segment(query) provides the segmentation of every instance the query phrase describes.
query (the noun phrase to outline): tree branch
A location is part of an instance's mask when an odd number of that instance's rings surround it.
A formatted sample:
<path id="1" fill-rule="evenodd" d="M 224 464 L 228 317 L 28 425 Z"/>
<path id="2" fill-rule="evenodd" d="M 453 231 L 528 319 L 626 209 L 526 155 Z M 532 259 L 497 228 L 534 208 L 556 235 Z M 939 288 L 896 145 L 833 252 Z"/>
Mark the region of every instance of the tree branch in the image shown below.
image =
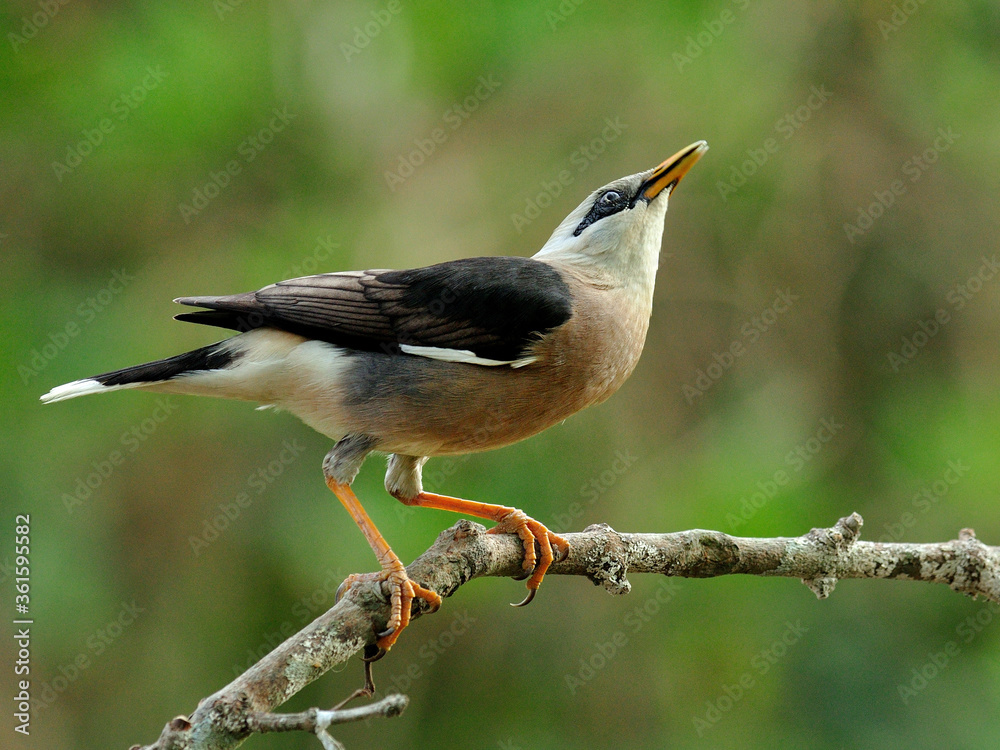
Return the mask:
<path id="1" fill-rule="evenodd" d="M 969 528 L 961 531 L 957 540 L 933 544 L 879 543 L 858 541 L 863 519 L 855 513 L 828 529 L 815 529 L 797 538 L 739 538 L 715 531 L 697 530 L 663 534 L 621 534 L 605 524 L 592 525 L 580 533 L 564 535 L 572 547 L 567 559 L 553 565 L 548 575 L 583 575 L 613 594 L 629 593 L 628 573 L 656 573 L 669 576 L 699 578 L 736 574 L 800 578 L 821 599 L 831 594 L 838 579 L 876 578 L 945 583 L 955 591 L 1000 602 L 1000 548 L 983 545 Z M 191 717 L 178 717 L 169 723 L 155 744 L 134 750 L 219 750 L 236 747 L 253 732 L 274 731 L 277 725 L 314 732 L 319 717 L 342 720 L 329 714 L 396 715 L 406 706 L 402 696 L 348 712 L 310 710 L 302 714 L 281 716 L 268 713 L 316 679 L 374 641 L 375 633 L 385 629 L 389 614 L 388 591 L 373 582 L 353 586 L 336 605 L 217 693 L 201 701 Z M 447 598 L 470 579 L 487 576 L 513 577 L 520 573 L 524 547 L 517 535 L 487 534 L 483 526 L 463 520 L 441 534 L 434 545 L 406 569 L 411 578 Z"/>

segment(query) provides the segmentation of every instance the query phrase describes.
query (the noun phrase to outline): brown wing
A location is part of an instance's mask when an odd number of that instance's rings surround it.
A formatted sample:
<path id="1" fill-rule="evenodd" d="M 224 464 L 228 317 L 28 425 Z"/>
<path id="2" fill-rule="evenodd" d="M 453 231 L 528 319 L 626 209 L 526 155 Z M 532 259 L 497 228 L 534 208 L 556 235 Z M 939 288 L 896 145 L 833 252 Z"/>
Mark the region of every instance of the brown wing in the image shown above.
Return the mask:
<path id="1" fill-rule="evenodd" d="M 569 288 L 556 270 L 540 261 L 513 257 L 484 257 L 449 262 L 412 270 L 396 271 L 384 270 L 323 274 L 279 282 L 255 292 L 225 297 L 186 297 L 175 301 L 209 310 L 178 315 L 177 319 L 245 331 L 260 327 L 274 327 L 350 348 L 392 352 L 403 344 L 472 351 L 479 357 L 504 361 L 519 360 L 527 347 L 541 335 L 565 323 L 571 314 L 572 300 Z"/>

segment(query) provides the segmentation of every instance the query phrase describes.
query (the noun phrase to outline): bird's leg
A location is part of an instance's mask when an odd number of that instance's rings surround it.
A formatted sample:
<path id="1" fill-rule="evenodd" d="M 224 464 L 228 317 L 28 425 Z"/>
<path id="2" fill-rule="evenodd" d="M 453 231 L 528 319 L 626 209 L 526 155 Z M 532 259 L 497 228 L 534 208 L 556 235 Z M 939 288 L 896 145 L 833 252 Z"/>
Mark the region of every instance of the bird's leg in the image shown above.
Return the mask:
<path id="1" fill-rule="evenodd" d="M 382 567 L 382 572 L 374 575 L 381 580 L 388 581 L 391 588 L 391 613 L 386 630 L 379 634 L 376 644 L 381 652 L 371 660 L 379 658 L 390 649 L 410 621 L 412 599 L 417 598 L 429 603 L 432 613 L 440 607 L 441 599 L 438 594 L 417 584 L 409 578 L 403 565 L 373 523 L 349 485 L 328 476 L 326 480 L 329 487 L 338 497 L 364 534 Z M 351 575 L 345 582 L 347 589 L 356 581 L 368 576 Z"/>
<path id="2" fill-rule="evenodd" d="M 394 494 L 401 502 L 410 505 L 451 511 L 494 521 L 498 524 L 486 533 L 516 533 L 523 541 L 525 552 L 523 567 L 526 576 L 531 575 L 526 584 L 529 591 L 527 597 L 515 606 L 524 606 L 532 600 L 551 564 L 557 559 L 553 554 L 552 547 L 559 551 L 558 560 L 564 559 L 568 553 L 570 545 L 566 540 L 550 531 L 541 523 L 528 516 L 521 510 L 506 506 L 483 503 L 430 493 L 421 492 L 412 498 L 406 498 L 398 494 Z M 539 553 L 534 550 L 537 541 Z"/>

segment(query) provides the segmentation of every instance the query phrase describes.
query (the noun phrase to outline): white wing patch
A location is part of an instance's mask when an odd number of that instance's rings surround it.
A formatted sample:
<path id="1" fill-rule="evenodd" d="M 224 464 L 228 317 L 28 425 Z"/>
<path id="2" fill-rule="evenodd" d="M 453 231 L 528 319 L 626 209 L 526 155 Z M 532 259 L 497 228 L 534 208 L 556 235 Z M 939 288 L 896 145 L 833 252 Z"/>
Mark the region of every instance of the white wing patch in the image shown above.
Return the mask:
<path id="1" fill-rule="evenodd" d="M 536 361 L 538 357 L 527 357 L 514 360 L 503 361 L 479 357 L 473 352 L 469 350 L 460 350 L 447 348 L 401 344 L 400 348 L 404 353 L 441 361 L 474 364 L 482 366 L 509 366 L 513 368 L 518 368 L 531 364 Z"/>

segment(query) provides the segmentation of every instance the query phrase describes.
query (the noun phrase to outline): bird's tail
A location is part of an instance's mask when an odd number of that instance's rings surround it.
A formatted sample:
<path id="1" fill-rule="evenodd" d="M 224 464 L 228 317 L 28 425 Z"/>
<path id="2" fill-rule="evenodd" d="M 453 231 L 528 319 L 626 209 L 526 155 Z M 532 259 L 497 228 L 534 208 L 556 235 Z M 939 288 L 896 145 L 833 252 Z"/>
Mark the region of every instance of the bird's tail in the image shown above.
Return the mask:
<path id="1" fill-rule="evenodd" d="M 242 354 L 224 341 L 169 358 L 114 371 L 57 386 L 40 398 L 45 403 L 52 403 L 84 395 L 121 389 L 152 386 L 195 374 L 224 369 Z"/>

